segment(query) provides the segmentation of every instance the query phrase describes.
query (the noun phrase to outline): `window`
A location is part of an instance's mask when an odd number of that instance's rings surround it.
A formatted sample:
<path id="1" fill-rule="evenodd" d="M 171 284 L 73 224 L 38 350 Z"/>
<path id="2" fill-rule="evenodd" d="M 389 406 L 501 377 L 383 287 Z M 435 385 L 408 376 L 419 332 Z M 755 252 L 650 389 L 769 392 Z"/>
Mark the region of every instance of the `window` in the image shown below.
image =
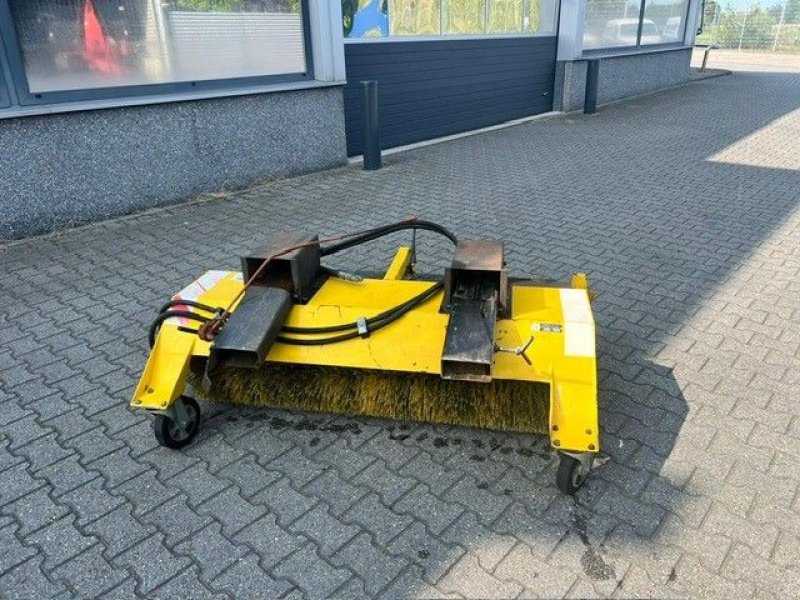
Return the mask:
<path id="1" fill-rule="evenodd" d="M 640 0 L 587 0 L 584 36 L 584 48 L 588 49 L 618 47 L 633 46 L 637 45 L 638 30 L 641 6 Z"/>
<path id="2" fill-rule="evenodd" d="M 487 3 L 487 19 L 486 29 L 488 33 L 520 33 L 523 29 L 523 0 L 489 0 Z"/>
<path id="3" fill-rule="evenodd" d="M 674 43 L 683 41 L 686 17 L 688 12 L 688 0 L 645 0 L 644 16 L 641 40 L 641 45 L 653 44 Z"/>
<path id="4" fill-rule="evenodd" d="M 546 35 L 554 35 L 558 29 L 559 7 L 559 0 L 524 0 L 523 7 L 523 33 L 536 33 Z"/>
<path id="5" fill-rule="evenodd" d="M 584 48 L 588 50 L 606 48 L 631 47 L 662 44 L 677 43 L 683 40 L 689 0 L 587 0 L 584 36 Z"/>
<path id="6" fill-rule="evenodd" d="M 444 25 L 444 29 L 443 33 L 460 35 L 481 34 L 485 32 L 485 4 L 484 0 L 443 0 Z"/>
<path id="7" fill-rule="evenodd" d="M 305 72 L 304 30 L 299 0 L 101 0 L 8 0 L 19 43 L 26 82 L 31 94 L 139 85 L 202 81 L 274 75 L 301 74 Z"/>
<path id="8" fill-rule="evenodd" d="M 344 37 L 349 38 L 361 38 L 397 36 L 481 35 L 524 34 L 554 35 L 556 30 L 558 0 L 341 0 Z"/>
<path id="9" fill-rule="evenodd" d="M 439 35 L 441 26 L 440 22 L 441 16 L 439 0 L 389 0 L 388 9 L 392 16 L 389 26 L 389 34 L 393 36 L 412 35 Z"/>

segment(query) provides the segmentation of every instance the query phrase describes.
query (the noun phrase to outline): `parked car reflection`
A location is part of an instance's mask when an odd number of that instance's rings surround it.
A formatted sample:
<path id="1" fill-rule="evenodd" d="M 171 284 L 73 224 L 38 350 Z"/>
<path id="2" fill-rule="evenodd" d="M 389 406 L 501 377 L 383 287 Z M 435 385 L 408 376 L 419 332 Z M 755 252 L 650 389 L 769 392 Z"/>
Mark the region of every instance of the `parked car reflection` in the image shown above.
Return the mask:
<path id="1" fill-rule="evenodd" d="M 639 28 L 639 20 L 635 18 L 622 18 L 608 21 L 603 31 L 602 38 L 603 42 L 610 46 L 633 46 L 637 45 L 638 32 Z M 652 20 L 645 19 L 642 21 L 641 42 L 642 45 L 661 43 L 662 38 L 656 25 Z"/>

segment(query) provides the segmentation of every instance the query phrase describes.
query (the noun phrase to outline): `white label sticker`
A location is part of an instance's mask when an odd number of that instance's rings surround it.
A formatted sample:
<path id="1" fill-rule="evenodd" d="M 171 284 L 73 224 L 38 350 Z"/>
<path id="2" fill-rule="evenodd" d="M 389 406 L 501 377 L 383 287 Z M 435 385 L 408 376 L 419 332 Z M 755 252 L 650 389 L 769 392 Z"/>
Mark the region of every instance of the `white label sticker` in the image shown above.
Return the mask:
<path id="1" fill-rule="evenodd" d="M 173 296 L 173 300 L 183 300 L 196 301 L 205 293 L 230 273 L 229 271 L 216 270 L 212 270 L 207 272 L 202 276 L 191 284 Z M 177 323 L 183 326 L 187 326 L 197 322 L 181 317 L 173 317 L 167 322 Z M 184 305 L 177 304 L 172 307 L 172 310 L 181 310 L 194 312 L 194 308 Z"/>
<path id="2" fill-rule="evenodd" d="M 593 323 L 592 313 L 587 294 L 585 290 L 579 289 L 564 288 L 560 290 L 560 298 L 564 320 L 570 322 Z"/>
<path id="3" fill-rule="evenodd" d="M 578 289 L 561 289 L 560 294 L 562 313 L 564 320 L 564 356 L 595 357 L 595 339 L 594 322 L 586 290 Z"/>

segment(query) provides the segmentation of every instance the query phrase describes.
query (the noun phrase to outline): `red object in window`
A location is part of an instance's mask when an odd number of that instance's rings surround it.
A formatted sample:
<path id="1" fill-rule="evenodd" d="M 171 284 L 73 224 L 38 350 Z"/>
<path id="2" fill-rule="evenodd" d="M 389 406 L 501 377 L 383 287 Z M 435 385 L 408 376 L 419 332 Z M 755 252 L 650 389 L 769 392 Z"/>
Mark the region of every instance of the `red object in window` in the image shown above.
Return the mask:
<path id="1" fill-rule="evenodd" d="M 99 72 L 111 75 L 118 75 L 122 73 L 122 68 L 119 62 L 114 40 L 106 36 L 94 7 L 92 0 L 85 0 L 83 25 L 84 33 L 84 57 L 90 69 Z"/>

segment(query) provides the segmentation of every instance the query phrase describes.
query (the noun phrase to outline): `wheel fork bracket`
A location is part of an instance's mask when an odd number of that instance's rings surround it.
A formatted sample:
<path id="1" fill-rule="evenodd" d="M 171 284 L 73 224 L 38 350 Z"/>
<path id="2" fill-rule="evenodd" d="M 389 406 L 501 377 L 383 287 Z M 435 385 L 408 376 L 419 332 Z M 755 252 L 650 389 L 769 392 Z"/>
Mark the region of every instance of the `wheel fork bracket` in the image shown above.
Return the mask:
<path id="1" fill-rule="evenodd" d="M 189 416 L 182 398 L 178 398 L 167 408 L 159 410 L 149 410 L 150 413 L 163 415 L 171 420 L 181 429 L 187 429 L 189 424 Z"/>
<path id="2" fill-rule="evenodd" d="M 560 451 L 559 450 L 560 454 L 569 456 L 579 461 L 582 470 L 584 474 L 588 474 L 592 467 L 594 461 L 595 455 L 594 453 L 582 452 Z"/>

